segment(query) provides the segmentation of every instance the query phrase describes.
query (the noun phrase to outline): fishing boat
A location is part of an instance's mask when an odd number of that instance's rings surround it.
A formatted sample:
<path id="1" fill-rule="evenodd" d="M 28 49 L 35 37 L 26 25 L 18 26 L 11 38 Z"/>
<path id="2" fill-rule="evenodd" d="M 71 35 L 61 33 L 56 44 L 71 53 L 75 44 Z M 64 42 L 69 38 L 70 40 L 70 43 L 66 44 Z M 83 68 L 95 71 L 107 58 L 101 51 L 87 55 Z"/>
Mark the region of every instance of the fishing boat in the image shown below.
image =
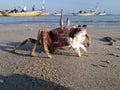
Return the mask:
<path id="1" fill-rule="evenodd" d="M 61 13 L 52 13 L 53 16 L 61 16 Z M 64 15 L 64 13 L 62 12 L 62 15 Z M 63 10 L 62 10 L 63 11 Z"/>
<path id="2" fill-rule="evenodd" d="M 50 14 L 49 10 L 46 8 L 45 9 L 41 9 L 42 13 L 43 11 L 42 15 L 46 15 L 45 16 Z"/>
<path id="3" fill-rule="evenodd" d="M 4 16 L 3 15 L 0 11 L 0 16 Z"/>
<path id="4" fill-rule="evenodd" d="M 61 13 L 54 13 L 51 15 L 56 16 L 61 16 Z"/>
<path id="5" fill-rule="evenodd" d="M 31 16 L 31 17 L 35 16 L 39 16 L 43 14 L 43 12 L 41 11 L 33 11 L 29 12 L 20 12 L 14 13 L 10 12 L 10 13 L 7 12 L 3 13 L 3 16 L 22 16 L 20 17 L 25 16 Z"/>
<path id="6" fill-rule="evenodd" d="M 1 11 L 0 12 L 0 16 L 3 16 L 3 13 L 5 12 Z"/>
<path id="7" fill-rule="evenodd" d="M 62 15 L 63 16 L 64 15 L 63 10 L 63 8 L 60 13 L 52 13 L 53 16 L 61 16 Z"/>
<path id="8" fill-rule="evenodd" d="M 103 12 L 99 12 L 98 15 L 102 16 L 106 15 L 106 12 L 104 10 Z"/>
<path id="9" fill-rule="evenodd" d="M 88 12 L 84 11 L 85 12 L 81 11 L 77 12 L 79 13 L 72 13 L 73 16 L 91 16 L 96 15 L 96 11 L 92 11 Z"/>
<path id="10" fill-rule="evenodd" d="M 42 9 L 40 11 L 44 12 L 41 14 L 45 16 L 50 14 L 50 13 L 49 9 L 45 7 L 45 0 L 43 0 L 42 3 Z"/>

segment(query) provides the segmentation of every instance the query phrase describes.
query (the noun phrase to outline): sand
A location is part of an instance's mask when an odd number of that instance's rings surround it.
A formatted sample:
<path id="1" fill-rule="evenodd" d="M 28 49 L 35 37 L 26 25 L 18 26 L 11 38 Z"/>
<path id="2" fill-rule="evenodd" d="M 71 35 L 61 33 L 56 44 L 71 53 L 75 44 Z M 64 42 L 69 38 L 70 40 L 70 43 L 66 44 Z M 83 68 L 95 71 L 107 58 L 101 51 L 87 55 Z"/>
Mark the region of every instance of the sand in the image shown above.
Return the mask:
<path id="1" fill-rule="evenodd" d="M 18 44 L 24 40 L 30 37 L 32 38 L 36 38 L 39 27 L 33 26 L 32 27 L 21 25 L 1 25 L 0 32 L 0 90 L 119 90 L 120 88 L 120 28 L 88 28 L 88 33 L 91 35 L 92 41 L 87 53 L 84 53 L 81 49 L 82 55 L 81 57 L 77 57 L 76 53 L 72 50 L 67 49 L 63 50 L 58 50 L 60 51 L 53 54 L 52 53 L 52 57 L 50 60 L 42 51 L 42 50 L 41 46 L 38 47 L 36 51 L 36 57 L 31 57 L 29 56 L 31 48 L 32 48 L 33 44 L 28 43 L 16 51 L 16 53 L 12 53 L 11 50 Z M 115 39 L 116 41 L 113 46 L 108 45 L 109 43 L 102 40 L 100 39 L 107 36 L 109 36 Z"/>

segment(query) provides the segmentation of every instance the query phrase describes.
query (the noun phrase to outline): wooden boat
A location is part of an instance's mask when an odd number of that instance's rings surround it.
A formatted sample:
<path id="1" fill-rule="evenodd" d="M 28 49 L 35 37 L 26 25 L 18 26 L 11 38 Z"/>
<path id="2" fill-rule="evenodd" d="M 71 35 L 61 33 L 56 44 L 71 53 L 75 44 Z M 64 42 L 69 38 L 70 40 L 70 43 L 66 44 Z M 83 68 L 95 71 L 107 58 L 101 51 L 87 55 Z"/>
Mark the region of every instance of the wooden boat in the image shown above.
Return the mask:
<path id="1" fill-rule="evenodd" d="M 39 10 L 43 12 L 43 14 L 41 14 L 45 16 L 50 14 L 50 13 L 49 9 L 45 7 L 45 0 L 43 0 L 42 3 L 42 8 L 43 9 Z"/>
<path id="2" fill-rule="evenodd" d="M 73 16 L 91 16 L 96 15 L 96 12 L 88 12 L 84 13 L 72 13 Z"/>
<path id="3" fill-rule="evenodd" d="M 0 16 L 3 16 L 3 11 L 0 11 Z"/>
<path id="4" fill-rule="evenodd" d="M 54 13 L 51 15 L 56 16 L 61 16 L 62 15 L 63 17 L 64 14 L 62 9 L 61 12 L 62 13 Z"/>
<path id="5" fill-rule="evenodd" d="M 104 12 L 99 12 L 98 16 L 99 15 L 102 16 L 106 15 L 106 14 L 105 10 Z"/>
<path id="6" fill-rule="evenodd" d="M 41 14 L 45 16 L 50 14 L 50 12 L 46 7 L 45 9 L 41 9 L 41 10 L 43 13 Z"/>
<path id="7" fill-rule="evenodd" d="M 62 13 L 54 13 L 51 15 L 56 16 L 61 16 L 61 14 Z M 63 16 L 64 14 L 65 13 L 62 14 Z"/>
<path id="8" fill-rule="evenodd" d="M 58 13 L 55 13 L 51 15 L 55 16 L 60 16 L 62 14 Z"/>
<path id="9" fill-rule="evenodd" d="M 1 14 L 0 12 L 0 16 L 3 16 L 2 12 Z"/>
<path id="10" fill-rule="evenodd" d="M 39 16 L 43 14 L 43 12 L 41 11 L 33 11 L 29 12 L 24 12 L 12 13 L 6 13 L 8 12 L 4 13 L 3 12 L 3 16 L 21 16 L 19 17 L 26 16 L 31 16 L 31 17 L 35 16 Z"/>
<path id="11" fill-rule="evenodd" d="M 83 12 L 82 10 L 77 13 L 72 13 L 73 16 L 91 16 L 96 15 L 96 12 L 95 11 L 91 11 L 87 12 L 85 11 Z"/>

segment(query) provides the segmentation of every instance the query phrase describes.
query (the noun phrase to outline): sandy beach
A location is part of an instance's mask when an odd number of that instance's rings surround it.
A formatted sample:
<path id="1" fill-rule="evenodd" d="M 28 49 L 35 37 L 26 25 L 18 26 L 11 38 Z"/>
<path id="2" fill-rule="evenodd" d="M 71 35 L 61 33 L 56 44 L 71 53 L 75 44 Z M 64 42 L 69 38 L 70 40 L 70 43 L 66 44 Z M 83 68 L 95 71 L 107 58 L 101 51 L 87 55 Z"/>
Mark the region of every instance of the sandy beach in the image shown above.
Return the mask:
<path id="1" fill-rule="evenodd" d="M 81 49 L 82 55 L 81 57 L 77 57 L 77 54 L 72 50 L 64 49 L 66 50 L 58 50 L 60 51 L 53 54 L 52 53 L 52 58 L 50 59 L 43 53 L 41 49 L 43 49 L 39 45 L 36 51 L 36 57 L 31 57 L 29 56 L 31 48 L 32 48 L 33 44 L 28 43 L 19 49 L 14 53 L 11 52 L 13 48 L 14 47 L 24 40 L 31 37 L 32 38 L 36 38 L 37 36 L 38 29 L 41 27 L 37 26 L 32 26 L 32 28 L 28 26 L 20 25 L 12 24 L 14 25 L 0 25 L 0 79 L 0 90 L 119 90 L 120 88 L 120 28 L 88 28 L 87 32 L 91 35 L 92 41 L 87 53 L 84 53 Z M 102 41 L 102 38 L 108 36 L 109 36 L 115 39 L 116 41 L 112 46 L 107 44 L 109 44 L 109 42 Z"/>

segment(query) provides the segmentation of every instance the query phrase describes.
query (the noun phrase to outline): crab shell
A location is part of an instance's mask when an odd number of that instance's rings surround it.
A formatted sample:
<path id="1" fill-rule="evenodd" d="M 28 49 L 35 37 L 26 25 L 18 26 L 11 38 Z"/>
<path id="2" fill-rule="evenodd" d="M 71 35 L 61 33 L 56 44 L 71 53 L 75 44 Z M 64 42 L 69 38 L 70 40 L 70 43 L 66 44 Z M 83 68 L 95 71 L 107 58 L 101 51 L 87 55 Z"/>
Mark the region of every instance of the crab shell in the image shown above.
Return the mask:
<path id="1" fill-rule="evenodd" d="M 84 29 L 80 27 L 71 27 L 70 31 L 66 26 L 61 28 L 56 28 L 52 30 L 48 31 L 50 32 L 46 31 L 40 31 L 45 34 L 39 35 L 41 34 L 37 35 L 42 37 L 39 37 L 44 39 L 40 42 L 45 43 L 45 44 L 42 44 L 42 45 L 44 49 L 45 52 L 45 48 L 45 47 L 49 49 L 47 50 L 46 51 L 54 52 L 53 51 L 57 50 L 57 49 L 62 47 L 65 46 L 69 45 L 67 38 L 68 39 L 67 37 L 69 37 L 73 38 L 75 34 L 76 34 L 82 30 Z M 40 38 L 38 41 L 41 40 Z M 45 45 L 46 43 L 48 45 Z"/>

